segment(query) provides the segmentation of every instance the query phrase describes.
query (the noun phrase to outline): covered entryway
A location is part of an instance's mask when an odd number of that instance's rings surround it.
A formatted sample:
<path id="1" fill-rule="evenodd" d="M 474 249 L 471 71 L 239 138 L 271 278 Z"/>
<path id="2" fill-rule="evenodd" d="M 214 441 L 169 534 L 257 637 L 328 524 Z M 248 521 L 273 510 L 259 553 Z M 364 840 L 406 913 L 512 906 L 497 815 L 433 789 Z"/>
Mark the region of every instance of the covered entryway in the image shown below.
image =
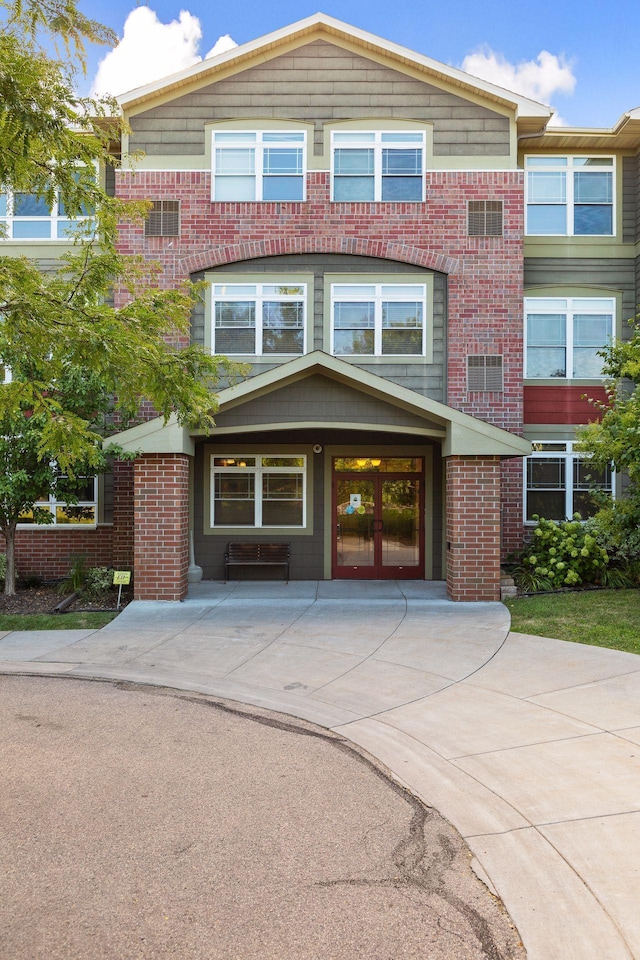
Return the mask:
<path id="1" fill-rule="evenodd" d="M 365 458 L 335 457 L 333 461 L 332 499 L 334 521 L 332 576 L 338 579 L 416 579 L 424 576 L 424 462 L 422 457 L 374 457 Z"/>

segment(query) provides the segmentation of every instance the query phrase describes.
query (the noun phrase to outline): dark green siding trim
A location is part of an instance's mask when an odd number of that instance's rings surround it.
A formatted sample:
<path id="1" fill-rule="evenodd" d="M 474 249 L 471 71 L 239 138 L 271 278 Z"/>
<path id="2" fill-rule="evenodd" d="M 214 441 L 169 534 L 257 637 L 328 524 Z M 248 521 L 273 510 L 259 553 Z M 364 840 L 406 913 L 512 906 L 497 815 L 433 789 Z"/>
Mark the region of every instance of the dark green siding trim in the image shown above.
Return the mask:
<path id="1" fill-rule="evenodd" d="M 148 155 L 203 155 L 205 151 L 204 126 L 205 121 L 248 118 L 284 118 L 316 123 L 314 154 L 323 155 L 322 123 L 333 120 L 387 117 L 434 123 L 434 154 L 444 156 L 508 156 L 510 151 L 509 119 L 496 112 L 319 39 L 303 47 L 135 116 L 131 120 L 131 150 L 142 150 Z"/>

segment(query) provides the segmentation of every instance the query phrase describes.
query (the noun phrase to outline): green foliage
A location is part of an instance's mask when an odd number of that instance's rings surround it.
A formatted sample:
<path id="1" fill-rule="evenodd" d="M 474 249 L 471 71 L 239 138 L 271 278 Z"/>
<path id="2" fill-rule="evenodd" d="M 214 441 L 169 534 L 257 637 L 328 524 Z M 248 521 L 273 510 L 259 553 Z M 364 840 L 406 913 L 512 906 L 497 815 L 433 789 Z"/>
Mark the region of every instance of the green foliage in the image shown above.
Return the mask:
<path id="1" fill-rule="evenodd" d="M 5 554 L 0 554 L 0 582 L 4 582 L 6 571 L 7 563 Z"/>
<path id="2" fill-rule="evenodd" d="M 44 271 L 28 257 L 0 256 L 0 359 L 12 372 L 12 382 L 0 386 L 0 528 L 7 545 L 6 593 L 15 592 L 14 542 L 17 519 L 59 481 L 59 470 L 67 476 L 67 502 L 72 502 L 77 477 L 105 470 L 108 453 L 118 455 L 117 445 L 103 449 L 103 439 L 129 423 L 145 400 L 166 420 L 173 414 L 182 425 L 206 431 L 212 427 L 216 404 L 213 392 L 222 370 L 229 375 L 239 371 L 224 358 L 214 357 L 189 342 L 191 312 L 201 290 L 187 283 L 173 290 L 158 289 L 156 267 L 142 259 L 120 255 L 116 246 L 118 222 L 141 219 L 148 204 L 126 204 L 105 194 L 95 170 L 114 163 L 109 144 L 120 132 L 120 119 L 111 115 L 113 104 L 79 98 L 72 79 L 83 63 L 83 42 L 112 42 L 112 33 L 79 12 L 75 0 L 0 0 L 0 185 L 5 189 L 34 193 L 50 201 L 59 196 L 69 216 L 81 218 L 72 246 L 58 268 Z M 51 516 L 35 510 L 34 522 L 51 522 Z M 113 288 L 119 289 L 121 306 L 112 305 Z M 61 58 L 51 56 L 52 45 Z"/>
<path id="3" fill-rule="evenodd" d="M 79 593 L 83 593 L 87 578 L 87 570 L 85 557 L 81 555 L 77 555 L 71 558 L 71 565 L 68 576 L 59 586 L 59 590 L 61 594 Z"/>
<path id="4" fill-rule="evenodd" d="M 520 555 L 519 567 L 514 572 L 514 580 L 523 589 L 528 575 L 530 584 L 537 581 L 540 585 L 536 589 L 558 589 L 599 582 L 608 562 L 608 555 L 576 514 L 572 520 L 560 523 L 536 517 L 537 523 L 530 542 Z"/>
<path id="5" fill-rule="evenodd" d="M 98 597 L 107 593 L 113 587 L 113 568 L 101 567 L 92 567 L 87 570 L 85 582 L 84 591 L 89 597 Z"/>

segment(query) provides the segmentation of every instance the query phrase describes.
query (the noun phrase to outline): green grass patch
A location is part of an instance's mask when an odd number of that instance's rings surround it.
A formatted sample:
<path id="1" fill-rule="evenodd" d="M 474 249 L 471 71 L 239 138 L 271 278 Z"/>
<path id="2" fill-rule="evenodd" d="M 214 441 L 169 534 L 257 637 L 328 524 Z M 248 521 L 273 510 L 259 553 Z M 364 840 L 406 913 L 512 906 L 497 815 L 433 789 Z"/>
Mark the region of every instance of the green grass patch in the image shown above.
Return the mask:
<path id="1" fill-rule="evenodd" d="M 622 590 L 603 590 L 542 595 L 509 599 L 505 602 L 512 616 L 512 631 L 604 647 L 640 654 L 640 591 L 636 589 Z"/>
<path id="2" fill-rule="evenodd" d="M 58 614 L 0 614 L 0 631 L 50 630 L 87 629 L 99 629 L 112 620 L 118 614 L 111 612 L 101 612 Z"/>

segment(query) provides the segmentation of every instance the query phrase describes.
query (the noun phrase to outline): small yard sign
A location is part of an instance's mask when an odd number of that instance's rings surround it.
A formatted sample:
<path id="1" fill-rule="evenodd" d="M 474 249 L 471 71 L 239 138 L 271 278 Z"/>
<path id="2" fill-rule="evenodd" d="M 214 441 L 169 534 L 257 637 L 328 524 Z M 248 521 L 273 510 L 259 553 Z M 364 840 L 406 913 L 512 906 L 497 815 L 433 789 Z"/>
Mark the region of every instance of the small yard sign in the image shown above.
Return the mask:
<path id="1" fill-rule="evenodd" d="M 121 604 L 121 594 L 123 585 L 129 585 L 131 581 L 131 571 L 120 571 L 114 570 L 113 577 L 113 584 L 118 586 L 118 592 L 117 609 L 119 609 Z"/>

